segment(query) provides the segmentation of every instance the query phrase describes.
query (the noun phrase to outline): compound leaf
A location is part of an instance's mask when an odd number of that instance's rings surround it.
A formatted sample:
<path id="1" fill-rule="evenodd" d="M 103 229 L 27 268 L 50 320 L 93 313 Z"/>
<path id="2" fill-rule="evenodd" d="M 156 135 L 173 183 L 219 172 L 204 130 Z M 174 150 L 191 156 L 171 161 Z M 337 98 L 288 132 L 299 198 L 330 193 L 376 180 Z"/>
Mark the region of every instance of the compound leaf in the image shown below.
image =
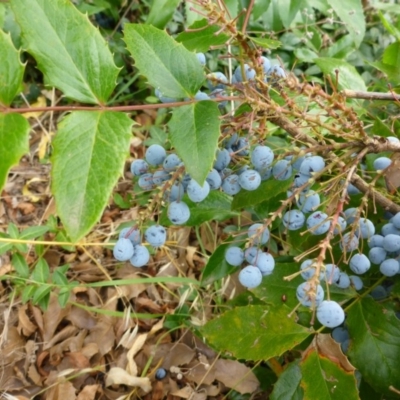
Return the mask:
<path id="1" fill-rule="evenodd" d="M 0 60 L 2 60 L 0 63 L 0 103 L 7 106 L 10 105 L 14 98 L 20 90 L 21 85 L 24 72 L 24 66 L 20 60 L 20 53 L 15 48 L 11 40 L 11 36 L 4 33 L 0 28 Z"/>
<path id="2" fill-rule="evenodd" d="M 189 27 L 194 31 L 186 31 L 181 33 L 176 37 L 176 41 L 182 43 L 189 51 L 205 52 L 209 50 L 210 46 L 222 45 L 229 39 L 227 35 L 221 33 L 217 35 L 214 34 L 219 31 L 219 27 L 214 25 L 210 25 L 206 19 L 199 20 Z M 202 27 L 204 29 L 197 30 Z"/>
<path id="3" fill-rule="evenodd" d="M 366 21 L 363 10 L 363 4 L 361 0 L 327 0 L 328 4 L 335 12 L 344 23 L 346 28 L 349 32 L 352 37 L 356 47 L 359 47 L 364 37 L 366 29 Z"/>
<path id="4" fill-rule="evenodd" d="M 223 314 L 206 324 L 201 331 L 202 335 L 209 341 L 212 346 L 221 351 L 227 351 L 235 357 L 248 360 L 266 360 L 280 355 L 299 344 L 311 334 L 310 330 L 295 323 L 293 318 L 288 317 L 289 309 L 284 306 L 277 308 L 268 308 L 265 306 L 248 306 L 236 308 Z"/>
<path id="5" fill-rule="evenodd" d="M 18 163 L 20 158 L 29 151 L 29 133 L 30 127 L 25 118 L 18 114 L 0 114 L 0 193 L 6 181 L 9 169 L 14 165 Z"/>
<path id="6" fill-rule="evenodd" d="M 400 321 L 392 311 L 385 310 L 383 307 L 371 298 L 365 297 L 350 308 L 347 314 L 348 317 L 346 321 L 352 341 L 349 351 L 349 358 L 356 368 L 360 370 L 363 378 L 366 381 L 379 393 L 387 394 L 391 393 L 388 387 L 400 388 L 400 344 L 399 340 L 400 334 Z"/>
<path id="7" fill-rule="evenodd" d="M 304 399 L 334 400 L 341 400 L 345 398 L 349 400 L 355 400 L 359 399 L 356 384 L 356 380 L 353 372 L 346 371 L 337 363 L 330 358 L 325 357 L 318 352 L 316 348 L 312 347 L 306 352 L 300 365 L 302 376 L 301 386 L 304 391 Z"/>
<path id="8" fill-rule="evenodd" d="M 52 177 L 53 185 L 52 189 L 54 194 L 58 213 L 71 239 L 77 241 L 87 234 L 100 217 L 111 194 L 112 190 L 123 170 L 123 166 L 128 152 L 132 122 L 124 113 L 95 111 L 91 112 L 73 112 L 60 123 L 58 132 L 53 143 L 54 147 Z"/>
<path id="9" fill-rule="evenodd" d="M 90 23 L 88 17 L 79 12 L 70 0 L 11 0 L 11 5 L 21 30 L 27 51 L 33 55 L 38 64 L 38 68 L 44 73 L 47 84 L 58 88 L 63 91 L 66 96 L 81 102 L 95 104 L 103 104 L 107 100 L 114 88 L 119 71 L 114 62 L 113 57 L 105 41 L 98 30 Z"/>
<path id="10" fill-rule="evenodd" d="M 339 89 L 350 89 L 354 90 L 367 91 L 366 86 L 364 81 L 357 71 L 354 66 L 351 65 L 345 61 L 334 58 L 326 58 L 322 57 L 316 59 L 315 62 L 324 74 L 331 76 L 333 82 L 336 82 L 336 71 L 338 71 L 338 85 Z"/>
<path id="11" fill-rule="evenodd" d="M 175 109 L 169 123 L 170 139 L 178 154 L 186 166 L 186 170 L 199 184 L 203 184 L 207 175 L 212 168 L 220 132 L 220 124 L 218 107 L 214 102 L 208 101 L 202 101 L 183 106 Z"/>
<path id="12" fill-rule="evenodd" d="M 302 377 L 301 371 L 297 362 L 292 362 L 284 371 L 279 377 L 275 385 L 270 397 L 271 400 L 301 400 L 304 398 L 304 394 L 300 384 Z"/>
<path id="13" fill-rule="evenodd" d="M 201 86 L 205 78 L 203 69 L 200 64 L 195 54 L 186 49 L 183 45 L 178 43 L 165 32 L 151 25 L 125 24 L 125 40 L 128 49 L 134 59 L 136 66 L 141 74 L 145 76 L 153 87 L 158 88 L 164 96 L 180 99 L 194 96 Z"/>

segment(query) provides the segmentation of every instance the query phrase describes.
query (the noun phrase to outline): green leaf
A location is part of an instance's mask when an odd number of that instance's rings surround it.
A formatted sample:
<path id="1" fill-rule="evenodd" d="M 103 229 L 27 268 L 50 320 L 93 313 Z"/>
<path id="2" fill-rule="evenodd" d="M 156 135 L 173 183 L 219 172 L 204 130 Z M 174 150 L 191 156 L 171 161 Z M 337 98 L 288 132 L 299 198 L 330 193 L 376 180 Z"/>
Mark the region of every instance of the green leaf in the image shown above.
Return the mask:
<path id="1" fill-rule="evenodd" d="M 14 223 L 9 223 L 7 228 L 7 232 L 13 240 L 14 239 L 19 239 L 19 231 L 17 227 Z"/>
<path id="2" fill-rule="evenodd" d="M 190 26 L 189 31 L 182 32 L 176 37 L 176 41 L 183 44 L 188 50 L 192 51 L 201 52 L 205 52 L 209 50 L 210 46 L 224 45 L 228 41 L 229 37 L 222 33 L 215 35 L 215 33 L 219 31 L 220 27 L 214 25 L 210 25 L 206 19 L 201 20 L 196 22 Z"/>
<path id="3" fill-rule="evenodd" d="M 220 113 L 216 103 L 209 101 L 201 101 L 174 109 L 172 117 L 169 123 L 170 139 L 178 154 L 186 166 L 186 170 L 199 184 L 203 184 L 205 179 L 212 167 L 220 133 Z"/>
<path id="4" fill-rule="evenodd" d="M 203 69 L 200 64 L 195 54 L 187 50 L 183 45 L 178 43 L 165 32 L 150 25 L 125 24 L 125 40 L 128 49 L 135 61 L 135 65 L 141 74 L 145 76 L 153 87 L 158 88 L 165 96 L 179 99 L 194 96 L 201 86 L 205 78 Z"/>
<path id="5" fill-rule="evenodd" d="M 306 0 L 279 0 L 279 15 L 282 22 L 285 28 L 289 28 L 292 22 L 296 16 L 298 12 L 304 8 L 306 4 Z"/>
<path id="6" fill-rule="evenodd" d="M 27 51 L 33 55 L 38 64 L 38 68 L 44 73 L 47 84 L 63 91 L 66 96 L 81 102 L 95 104 L 104 104 L 109 97 L 114 88 L 119 71 L 114 62 L 113 57 L 105 41 L 98 30 L 90 22 L 87 16 L 80 13 L 69 0 L 11 0 L 11 5 L 22 33 Z"/>
<path id="7" fill-rule="evenodd" d="M 363 7 L 362 0 L 327 0 L 328 3 L 339 17 L 344 23 L 346 28 L 349 32 L 353 39 L 353 40 L 358 48 L 364 37 L 366 29 L 366 20 L 363 11 Z"/>
<path id="8" fill-rule="evenodd" d="M 5 242 L 1 241 L 3 242 L 0 242 L 0 255 L 2 255 L 4 254 L 11 249 L 12 249 L 13 245 L 13 244 Z M 9 238 L 9 235 L 8 235 L 4 233 L 0 232 L 0 238 L 4 239 Z"/>
<path id="9" fill-rule="evenodd" d="M 391 44 L 385 49 L 383 56 L 383 63 L 393 66 L 398 69 L 400 69 L 400 42 L 396 42 Z"/>
<path id="10" fill-rule="evenodd" d="M 146 19 L 146 24 L 154 25 L 156 27 L 161 29 L 165 28 L 165 27 L 172 17 L 176 9 L 180 2 L 180 0 L 152 0 L 151 9 L 150 7 L 150 12 Z"/>
<path id="11" fill-rule="evenodd" d="M 395 66 L 383 63 L 384 62 L 370 62 L 369 64 L 371 65 L 380 71 L 387 75 L 388 79 L 395 82 L 397 84 L 400 79 L 400 69 L 395 67 Z"/>
<path id="12" fill-rule="evenodd" d="M 389 33 L 395 37 L 397 41 L 400 41 L 400 31 L 397 29 L 396 28 L 394 24 L 388 21 L 382 13 L 383 12 L 379 11 L 378 14 L 379 17 L 382 23 L 382 24 Z"/>
<path id="13" fill-rule="evenodd" d="M 295 323 L 293 318 L 288 318 L 289 309 L 285 307 L 267 309 L 265 306 L 246 306 L 236 308 L 221 315 L 206 324 L 201 330 L 202 335 L 209 341 L 211 345 L 219 351 L 226 351 L 237 358 L 256 361 L 261 360 L 267 360 L 272 357 L 279 356 L 288 350 L 293 348 L 307 338 L 311 333 L 309 330 Z"/>
<path id="14" fill-rule="evenodd" d="M 255 20 L 259 19 L 268 9 L 270 5 L 271 1 L 272 0 L 255 0 L 253 9 L 252 10 L 251 17 Z"/>
<path id="15" fill-rule="evenodd" d="M 37 263 L 32 273 L 31 278 L 35 283 L 47 283 L 48 279 L 49 279 L 50 273 L 49 267 L 46 260 L 42 258 L 40 258 Z"/>
<path id="16" fill-rule="evenodd" d="M 391 394 L 389 386 L 400 388 L 400 344 L 399 340 L 400 334 L 400 321 L 392 311 L 385 310 L 382 306 L 371 298 L 365 297 L 352 306 L 348 311 L 346 323 L 350 333 L 351 341 L 349 352 L 349 357 L 353 365 L 360 370 L 364 380 L 368 382 L 376 391 L 387 395 Z"/>
<path id="17" fill-rule="evenodd" d="M 52 280 L 56 285 L 63 286 L 68 286 L 68 280 L 66 276 L 65 277 L 65 272 L 60 268 L 56 268 L 52 275 Z"/>
<path id="18" fill-rule="evenodd" d="M 15 48 L 12 42 L 10 35 L 5 33 L 0 29 L 0 60 L 3 60 L 0 63 L 0 103 L 7 106 L 10 105 L 14 98 L 21 89 L 21 87 L 24 71 L 24 66 L 20 60 L 20 53 Z"/>
<path id="19" fill-rule="evenodd" d="M 0 113 L 0 192 L 1 192 L 5 184 L 9 171 L 12 166 L 17 164 L 22 156 L 29 151 L 29 133 L 30 127 L 28 122 L 20 114 L 4 114 Z"/>
<path id="20" fill-rule="evenodd" d="M 263 181 L 259 187 L 255 190 L 250 192 L 243 190 L 238 193 L 234 198 L 232 204 L 232 209 L 236 210 L 256 205 L 273 198 L 279 194 L 287 191 L 291 187 L 293 183 L 291 179 L 284 181 L 278 181 L 274 179 L 270 179 L 272 180 Z"/>
<path id="21" fill-rule="evenodd" d="M 23 230 L 20 234 L 20 239 L 27 240 L 29 240 L 34 239 L 43 235 L 49 231 L 49 227 L 45 226 L 32 226 Z"/>
<path id="22" fill-rule="evenodd" d="M 319 354 L 313 347 L 304 356 L 300 364 L 302 376 L 301 386 L 304 391 L 304 398 L 308 399 L 329 400 L 359 400 L 354 373 L 343 370 L 341 366 L 335 362 Z"/>
<path id="23" fill-rule="evenodd" d="M 87 112 L 73 112 L 60 123 L 58 132 L 53 142 L 53 149 L 52 188 L 56 201 L 57 211 L 72 241 L 77 241 L 87 234 L 100 217 L 107 203 L 113 188 L 122 172 L 128 152 L 132 123 L 128 116 L 123 113 L 115 112 L 89 111 Z"/>
<path id="24" fill-rule="evenodd" d="M 266 49 L 276 49 L 280 47 L 281 46 L 281 42 L 277 40 L 270 39 L 262 37 L 249 37 L 250 40 L 259 46 Z"/>
<path id="25" fill-rule="evenodd" d="M 217 280 L 222 278 L 236 271 L 238 271 L 238 267 L 233 266 L 227 263 L 225 259 L 225 254 L 228 248 L 233 246 L 237 246 L 241 247 L 241 244 L 238 238 L 234 239 L 231 237 L 227 239 L 228 243 L 222 244 L 218 246 L 218 247 L 212 254 L 202 272 L 202 277 L 201 281 L 203 286 L 206 286 Z"/>
<path id="26" fill-rule="evenodd" d="M 63 287 L 65 288 L 61 288 L 57 298 L 58 298 L 59 305 L 63 308 L 67 305 L 69 298 L 70 298 L 71 290 L 69 287 Z"/>
<path id="27" fill-rule="evenodd" d="M 304 394 L 300 384 L 302 377 L 301 371 L 297 362 L 292 362 L 284 371 L 279 377 L 270 396 L 270 400 L 303 400 Z"/>
<path id="28" fill-rule="evenodd" d="M 28 285 L 23 288 L 21 296 L 22 303 L 24 304 L 31 300 L 32 300 L 33 295 L 36 290 L 37 287 L 34 285 Z"/>
<path id="29" fill-rule="evenodd" d="M 327 75 L 330 75 L 333 82 L 336 83 L 336 69 L 338 72 L 338 87 L 340 90 L 345 89 L 350 89 L 354 90 L 367 91 L 366 86 L 364 81 L 359 74 L 355 68 L 355 67 L 346 62 L 345 61 L 333 58 L 319 58 L 315 60 L 316 65 L 321 68 L 322 72 Z"/>
<path id="30" fill-rule="evenodd" d="M 35 292 L 33 294 L 32 301 L 34 304 L 38 304 L 43 310 L 46 310 L 48 306 L 50 298 L 50 294 L 53 288 L 49 285 L 43 285 L 41 286 L 36 288 Z"/>
<path id="31" fill-rule="evenodd" d="M 18 276 L 18 277 L 27 279 L 28 278 L 30 273 L 28 264 L 27 263 L 25 259 L 22 255 L 18 253 L 14 253 L 12 257 L 12 264 Z"/>

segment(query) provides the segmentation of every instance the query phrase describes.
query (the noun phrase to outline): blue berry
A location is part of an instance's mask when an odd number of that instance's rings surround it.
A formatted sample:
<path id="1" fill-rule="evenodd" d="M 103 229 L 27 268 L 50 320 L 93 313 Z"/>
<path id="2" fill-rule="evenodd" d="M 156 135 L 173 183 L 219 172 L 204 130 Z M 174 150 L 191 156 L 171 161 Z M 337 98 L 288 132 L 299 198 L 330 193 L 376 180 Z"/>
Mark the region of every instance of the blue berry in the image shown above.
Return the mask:
<path id="1" fill-rule="evenodd" d="M 177 155 L 172 153 L 167 156 L 166 157 L 163 162 L 163 169 L 169 172 L 174 170 L 181 164 L 181 160 Z"/>
<path id="2" fill-rule="evenodd" d="M 351 283 L 351 284 L 357 292 L 363 288 L 363 282 L 361 278 L 357 276 L 353 275 L 349 276 Z"/>
<path id="3" fill-rule="evenodd" d="M 320 276 L 320 281 L 325 281 L 330 284 L 334 283 L 335 282 L 339 279 L 340 275 L 340 270 L 338 266 L 334 264 L 326 264 L 325 266 L 325 270 L 321 271 Z"/>
<path id="4" fill-rule="evenodd" d="M 167 171 L 163 170 L 158 170 L 160 171 L 155 171 L 152 178 L 153 182 L 153 184 L 158 186 L 167 181 L 171 178 L 171 176 Z"/>
<path id="5" fill-rule="evenodd" d="M 251 191 L 255 190 L 260 186 L 261 182 L 261 177 L 259 173 L 255 170 L 249 169 L 239 175 L 239 183 L 241 187 L 242 188 L 246 190 Z"/>
<path id="6" fill-rule="evenodd" d="M 225 168 L 227 168 L 231 160 L 230 152 L 226 149 L 218 149 L 217 152 L 216 156 L 216 160 L 214 163 L 214 167 L 217 171 L 221 171 Z"/>
<path id="7" fill-rule="evenodd" d="M 151 190 L 153 187 L 154 186 L 153 181 L 153 174 L 151 173 L 145 173 L 139 177 L 138 184 L 139 187 L 144 190 Z"/>
<path id="8" fill-rule="evenodd" d="M 235 174 L 233 174 L 223 179 L 222 184 L 222 190 L 229 195 L 233 196 L 237 194 L 241 189 L 241 187 L 239 183 L 239 176 Z"/>
<path id="9" fill-rule="evenodd" d="M 245 287 L 250 289 L 256 287 L 260 285 L 262 281 L 262 274 L 260 270 L 260 269 L 255 266 L 251 265 L 249 265 L 242 269 L 239 274 L 238 279 L 241 284 Z"/>
<path id="10" fill-rule="evenodd" d="M 246 82 L 248 80 L 254 80 L 254 79 L 256 75 L 256 71 L 247 64 L 244 64 L 243 68 L 245 73 L 245 78 Z M 234 74 L 235 77 L 237 82 L 241 82 L 245 80 L 243 78 L 242 75 L 242 69 L 240 65 L 235 69 Z"/>
<path id="11" fill-rule="evenodd" d="M 268 71 L 267 75 L 274 77 L 282 78 L 286 78 L 286 73 L 281 66 L 272 66 Z"/>
<path id="12" fill-rule="evenodd" d="M 165 378 L 167 374 L 167 371 L 163 368 L 159 368 L 156 370 L 155 377 L 157 380 L 161 380 Z"/>
<path id="13" fill-rule="evenodd" d="M 288 229 L 292 231 L 294 231 L 300 229 L 304 226 L 305 220 L 305 215 L 300 211 L 295 209 L 293 210 L 287 211 L 284 215 L 282 221 L 284 226 Z"/>
<path id="14" fill-rule="evenodd" d="M 334 229 L 334 235 L 336 235 L 343 232 L 346 228 L 347 227 L 347 223 L 345 219 L 343 217 L 339 216 L 337 220 L 337 223 Z"/>
<path id="15" fill-rule="evenodd" d="M 275 261 L 272 255 L 268 253 L 262 252 L 262 253 L 258 255 L 254 263 L 256 265 L 255 266 L 259 268 L 263 276 L 271 275 L 273 271 L 275 266 Z"/>
<path id="16" fill-rule="evenodd" d="M 341 306 L 337 302 L 333 301 L 325 300 L 318 306 L 316 314 L 319 322 L 323 325 L 330 328 L 334 328 L 339 326 L 344 322 L 345 316 L 344 312 Z"/>
<path id="17" fill-rule="evenodd" d="M 165 159 L 167 155 L 165 149 L 161 146 L 157 144 L 152 144 L 154 145 L 149 146 L 146 151 L 145 156 L 146 161 L 151 165 L 156 166 L 161 165 Z"/>
<path id="18" fill-rule="evenodd" d="M 283 181 L 288 179 L 291 178 L 292 174 L 292 167 L 290 161 L 283 159 L 281 160 L 280 160 L 273 166 L 272 173 L 275 179 L 279 181 Z"/>
<path id="19" fill-rule="evenodd" d="M 270 165 L 269 167 L 261 168 L 262 169 L 255 168 L 259 173 L 261 177 L 261 180 L 264 181 L 268 180 L 272 175 L 272 168 Z"/>
<path id="20" fill-rule="evenodd" d="M 322 171 L 325 166 L 325 162 L 323 158 L 319 156 L 313 156 L 305 159 L 302 163 L 300 167 L 300 171 L 299 172 L 304 175 L 311 176 L 313 172 L 314 173 Z"/>
<path id="21" fill-rule="evenodd" d="M 345 210 L 344 211 L 345 218 L 347 223 L 350 224 L 352 224 L 356 219 L 358 215 L 358 209 L 353 207 Z"/>
<path id="22" fill-rule="evenodd" d="M 210 96 L 207 94 L 201 91 L 199 91 L 195 94 L 194 99 L 198 101 L 206 100 L 210 100 Z"/>
<path id="23" fill-rule="evenodd" d="M 233 247 L 229 247 L 225 253 L 225 260 L 231 265 L 235 266 L 239 266 L 243 263 L 245 256 L 244 258 L 244 253 L 242 249 L 236 246 L 231 246 Z"/>
<path id="24" fill-rule="evenodd" d="M 311 267 L 314 262 L 314 260 L 310 259 L 306 259 L 308 260 L 303 261 L 300 268 L 301 268 L 301 275 L 303 279 L 307 280 L 311 278 L 315 275 L 315 267 Z"/>
<path id="25" fill-rule="evenodd" d="M 141 159 L 137 159 L 132 162 L 130 167 L 131 173 L 135 176 L 139 176 L 147 172 L 149 168 L 149 166 L 147 162 L 145 160 Z"/>
<path id="26" fill-rule="evenodd" d="M 310 177 L 301 173 L 299 173 L 294 176 L 294 180 L 293 187 L 296 188 L 300 187 L 307 183 L 309 181 Z"/>
<path id="27" fill-rule="evenodd" d="M 379 157 L 373 162 L 373 166 L 374 170 L 378 171 L 379 170 L 383 170 L 387 168 L 391 163 L 391 159 L 387 157 Z"/>
<path id="28" fill-rule="evenodd" d="M 348 275 L 344 272 L 340 272 L 338 280 L 334 282 L 337 287 L 344 289 L 350 287 L 350 279 Z"/>
<path id="29" fill-rule="evenodd" d="M 349 232 L 344 235 L 343 236 L 341 240 L 340 245 L 341 250 L 343 250 L 347 252 L 351 252 L 357 249 L 359 245 L 359 241 L 358 237 L 351 232 Z"/>
<path id="30" fill-rule="evenodd" d="M 187 188 L 187 192 L 188 196 L 192 201 L 197 203 L 203 201 L 208 195 L 210 191 L 210 187 L 207 181 L 206 180 L 202 186 L 197 183 L 193 178 L 189 183 Z"/>
<path id="31" fill-rule="evenodd" d="M 348 330 L 346 328 L 342 327 L 338 327 L 333 329 L 331 334 L 333 339 L 338 343 L 343 343 L 348 340 L 350 339 Z"/>
<path id="32" fill-rule="evenodd" d="M 114 246 L 113 251 L 113 257 L 119 261 L 126 261 L 130 259 L 133 256 L 134 252 L 134 247 L 132 243 L 129 239 L 125 238 L 122 238 L 118 239 Z"/>
<path id="33" fill-rule="evenodd" d="M 318 306 L 323 300 L 324 296 L 324 291 L 321 285 L 317 285 L 317 289 L 315 294 L 315 290 L 309 282 L 303 282 L 297 287 L 296 292 L 296 296 L 299 301 L 303 306 L 310 307 L 314 305 Z"/>
<path id="34" fill-rule="evenodd" d="M 222 178 L 221 177 L 216 169 L 212 169 L 207 176 L 206 179 L 209 185 L 211 190 L 215 190 L 221 187 L 222 182 Z"/>
<path id="35" fill-rule="evenodd" d="M 389 234 L 385 236 L 383 242 L 383 248 L 388 252 L 395 252 L 399 250 L 400 250 L 400 236 L 393 234 Z"/>
<path id="36" fill-rule="evenodd" d="M 181 183 L 176 181 L 169 189 L 169 191 L 165 192 L 164 197 L 165 200 L 169 202 L 178 201 L 182 199 L 184 194 L 184 187 Z"/>
<path id="37" fill-rule="evenodd" d="M 367 239 L 374 235 L 375 231 L 375 227 L 373 223 L 373 222 L 368 219 L 364 218 L 360 218 L 358 222 L 359 225 L 357 230 L 356 231 L 357 235 L 364 239 Z"/>
<path id="38" fill-rule="evenodd" d="M 400 235 L 400 230 L 396 228 L 394 224 L 390 222 L 384 225 L 381 230 L 382 235 L 385 236 L 390 235 L 388 234 Z"/>
<path id="39" fill-rule="evenodd" d="M 390 277 L 396 275 L 399 271 L 399 262 L 395 259 L 390 258 L 385 260 L 380 264 L 380 272 L 384 275 Z"/>
<path id="40" fill-rule="evenodd" d="M 383 247 L 383 244 L 384 236 L 376 234 L 376 235 L 371 236 L 368 241 L 369 248 L 378 247 Z"/>
<path id="41" fill-rule="evenodd" d="M 207 85 L 210 91 L 212 91 L 216 89 L 224 89 L 228 81 L 227 77 L 221 72 L 215 72 L 207 75 L 208 80 L 207 81 Z"/>
<path id="42" fill-rule="evenodd" d="M 148 250 L 146 246 L 141 245 L 138 245 L 134 246 L 134 252 L 133 256 L 129 260 L 132 266 L 139 268 L 144 266 L 147 265 L 150 259 L 150 255 Z"/>
<path id="43" fill-rule="evenodd" d="M 262 224 L 260 223 L 255 223 L 250 226 L 248 230 L 248 237 L 252 240 L 254 244 L 265 244 L 268 242 L 270 235 L 269 229 Z"/>
<path id="44" fill-rule="evenodd" d="M 351 270 L 358 275 L 366 273 L 370 268 L 371 264 L 370 260 L 366 255 L 362 254 L 354 254 L 351 258 L 349 263 L 350 267 Z"/>
<path id="45" fill-rule="evenodd" d="M 264 73 L 264 74 L 268 74 L 270 70 L 271 66 L 270 60 L 266 57 L 262 56 L 261 55 L 258 59 L 259 64 L 262 66 Z"/>
<path id="46" fill-rule="evenodd" d="M 200 53 L 196 53 L 197 58 L 199 62 L 202 66 L 205 66 L 206 64 L 206 58 L 204 53 L 198 52 Z"/>
<path id="47" fill-rule="evenodd" d="M 374 247 L 370 249 L 368 256 L 371 263 L 375 265 L 379 265 L 386 259 L 387 253 L 382 247 Z"/>
<path id="48" fill-rule="evenodd" d="M 309 213 L 314 211 L 319 207 L 320 203 L 320 197 L 318 193 L 312 190 L 310 190 L 306 193 L 300 195 L 296 203 L 300 210 L 304 213 Z"/>
<path id="49" fill-rule="evenodd" d="M 129 239 L 134 246 L 141 243 L 141 234 L 139 228 L 128 227 L 122 229 L 119 234 L 119 239 L 123 238 L 128 239 Z"/>
<path id="50" fill-rule="evenodd" d="M 251 159 L 252 163 L 257 170 L 262 170 L 270 166 L 272 163 L 274 159 L 274 154 L 272 150 L 267 146 L 265 146 L 259 145 L 254 148 L 251 154 Z"/>
<path id="51" fill-rule="evenodd" d="M 160 247 L 165 244 L 167 232 L 165 228 L 159 225 L 154 225 L 150 227 L 145 231 L 145 238 L 148 243 L 154 247 Z"/>
<path id="52" fill-rule="evenodd" d="M 178 201 L 174 201 L 169 204 L 167 214 L 168 217 L 171 222 L 176 225 L 180 225 L 184 224 L 189 220 L 190 216 L 190 210 L 187 204 L 182 201 L 176 202 Z"/>
<path id="53" fill-rule="evenodd" d="M 388 297 L 388 294 L 386 290 L 382 285 L 377 285 L 370 293 L 371 297 L 375 299 L 376 300 L 382 300 Z"/>
<path id="54" fill-rule="evenodd" d="M 393 224 L 395 228 L 400 230 L 400 212 L 399 212 L 393 216 L 391 220 L 391 221 Z"/>
<path id="55" fill-rule="evenodd" d="M 256 247 L 254 246 L 250 246 L 252 247 L 247 248 L 244 253 L 245 259 L 248 262 L 252 264 L 255 264 L 257 260 L 259 255 L 262 254 L 262 251 Z"/>
<path id="56" fill-rule="evenodd" d="M 328 219 L 328 215 L 322 212 L 318 211 L 317 211 L 313 213 L 307 218 L 307 227 L 313 235 L 320 235 L 325 233 L 329 230 L 330 226 L 330 222 Z"/>

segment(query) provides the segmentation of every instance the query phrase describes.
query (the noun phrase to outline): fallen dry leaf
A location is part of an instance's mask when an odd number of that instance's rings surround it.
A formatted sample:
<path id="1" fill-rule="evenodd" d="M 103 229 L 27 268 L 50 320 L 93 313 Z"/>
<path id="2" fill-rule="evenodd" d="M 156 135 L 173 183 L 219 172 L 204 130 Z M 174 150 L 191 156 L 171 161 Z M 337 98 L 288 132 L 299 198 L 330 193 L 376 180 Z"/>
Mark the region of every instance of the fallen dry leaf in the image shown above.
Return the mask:
<path id="1" fill-rule="evenodd" d="M 145 377 L 137 377 L 131 376 L 128 372 L 121 368 L 117 367 L 113 367 L 107 374 L 105 384 L 106 386 L 119 385 L 125 385 L 135 387 L 139 387 L 146 393 L 151 392 L 151 384 L 149 378 Z"/>

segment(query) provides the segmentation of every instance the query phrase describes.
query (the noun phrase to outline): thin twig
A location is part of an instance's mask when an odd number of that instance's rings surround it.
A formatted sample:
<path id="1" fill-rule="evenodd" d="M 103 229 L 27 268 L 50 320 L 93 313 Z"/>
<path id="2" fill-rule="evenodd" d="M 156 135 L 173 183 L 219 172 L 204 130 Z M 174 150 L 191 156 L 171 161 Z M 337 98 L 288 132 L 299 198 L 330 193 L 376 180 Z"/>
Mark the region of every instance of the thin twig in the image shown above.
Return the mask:
<path id="1" fill-rule="evenodd" d="M 344 96 L 348 98 L 352 98 L 370 100 L 375 100 L 396 101 L 400 101 L 400 95 L 396 95 L 391 93 L 367 92 L 350 90 L 343 90 L 342 92 Z"/>

